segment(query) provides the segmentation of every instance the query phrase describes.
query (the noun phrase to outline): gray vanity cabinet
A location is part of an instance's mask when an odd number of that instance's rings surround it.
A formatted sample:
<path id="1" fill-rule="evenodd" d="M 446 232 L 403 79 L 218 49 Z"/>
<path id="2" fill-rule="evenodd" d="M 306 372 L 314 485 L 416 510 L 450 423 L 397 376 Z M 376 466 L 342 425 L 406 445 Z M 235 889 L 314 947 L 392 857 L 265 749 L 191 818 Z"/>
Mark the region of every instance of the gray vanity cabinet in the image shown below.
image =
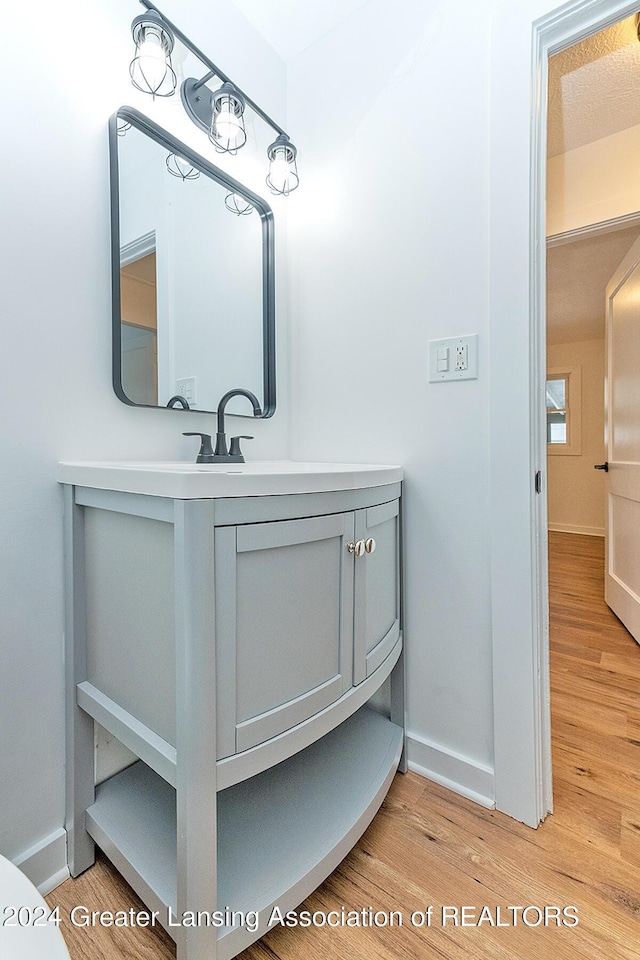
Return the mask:
<path id="1" fill-rule="evenodd" d="M 346 547 L 354 535 L 354 513 L 347 513 L 309 518 L 217 528 L 215 537 L 216 603 L 216 634 L 218 677 L 218 756 L 224 756 L 247 750 L 299 724 L 339 699 L 352 686 L 353 660 L 353 558 Z"/>
<path id="2" fill-rule="evenodd" d="M 339 699 L 352 685 L 363 682 L 385 661 L 399 640 L 400 587 L 399 580 L 399 499 L 357 511 L 305 519 L 222 528 L 216 531 L 216 623 L 218 675 L 218 746 L 220 758 L 246 750 L 300 723 Z M 362 541 L 367 545 L 358 552 L 355 545 Z M 232 730 L 229 719 L 236 718 Z"/>
<path id="3" fill-rule="evenodd" d="M 202 496 L 203 484 L 233 491 L 235 483 L 249 486 L 252 477 L 168 467 L 165 472 L 103 464 L 61 464 L 58 478 L 65 484 L 67 728 L 67 828 L 70 871 L 75 876 L 92 864 L 96 842 L 176 941 L 178 960 L 229 960 L 271 929 L 271 910 L 292 911 L 330 874 L 365 830 L 381 804 L 398 767 L 405 770 L 402 632 L 400 617 L 400 468 L 329 465 L 325 470 L 327 489 L 268 495 L 230 493 Z M 97 785 L 94 764 L 94 722 L 132 752 L 131 764 Z M 215 909 L 235 911 L 224 923 L 181 925 L 172 918 Z M 369 701 L 389 679 L 389 706 L 386 712 Z M 284 463 L 282 483 L 292 485 L 290 464 Z M 336 469 L 342 469 L 343 487 L 336 486 Z M 255 913 L 255 925 L 241 921 Z"/>

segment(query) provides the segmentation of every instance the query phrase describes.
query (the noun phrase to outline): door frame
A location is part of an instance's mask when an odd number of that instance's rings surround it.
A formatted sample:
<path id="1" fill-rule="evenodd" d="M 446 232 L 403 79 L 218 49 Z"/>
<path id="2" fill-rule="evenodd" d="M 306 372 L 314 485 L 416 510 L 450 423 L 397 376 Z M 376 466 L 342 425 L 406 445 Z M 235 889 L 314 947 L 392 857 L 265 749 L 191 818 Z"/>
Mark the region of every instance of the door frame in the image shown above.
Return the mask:
<path id="1" fill-rule="evenodd" d="M 547 124 L 547 81 L 549 57 L 636 12 L 639 4 L 625 0 L 572 0 L 535 21 L 532 26 L 531 129 L 530 140 L 529 366 L 530 376 L 529 392 L 530 466 L 541 478 L 541 493 L 537 494 L 530 476 L 531 646 L 514 644 L 512 632 L 506 629 L 504 613 L 494 595 L 494 759 L 496 802 L 498 808 L 535 827 L 552 810 L 551 735 L 549 691 L 549 603 L 548 599 L 546 461 L 546 173 Z M 502 573 L 496 564 L 494 571 L 494 591 Z M 514 742 L 513 730 L 518 731 L 519 743 Z"/>

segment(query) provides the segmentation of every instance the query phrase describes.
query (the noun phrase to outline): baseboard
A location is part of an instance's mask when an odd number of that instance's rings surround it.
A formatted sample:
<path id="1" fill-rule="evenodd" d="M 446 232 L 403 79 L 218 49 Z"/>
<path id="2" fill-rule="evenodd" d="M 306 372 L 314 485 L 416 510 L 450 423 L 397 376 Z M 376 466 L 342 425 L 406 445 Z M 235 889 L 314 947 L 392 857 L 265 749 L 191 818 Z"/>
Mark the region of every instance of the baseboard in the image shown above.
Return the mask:
<path id="1" fill-rule="evenodd" d="M 13 861 L 37 888 L 41 895 L 45 896 L 70 876 L 67 861 L 67 837 L 65 829 L 61 828 L 42 841 L 24 852 Z"/>
<path id="2" fill-rule="evenodd" d="M 407 739 L 408 765 L 411 770 L 489 809 L 495 808 L 494 772 L 491 768 L 473 761 L 439 745 L 431 743 L 416 735 L 409 733 Z"/>
<path id="3" fill-rule="evenodd" d="M 584 535 L 589 536 L 605 537 L 605 532 L 604 528 L 556 523 L 549 523 L 548 526 L 549 531 Z"/>

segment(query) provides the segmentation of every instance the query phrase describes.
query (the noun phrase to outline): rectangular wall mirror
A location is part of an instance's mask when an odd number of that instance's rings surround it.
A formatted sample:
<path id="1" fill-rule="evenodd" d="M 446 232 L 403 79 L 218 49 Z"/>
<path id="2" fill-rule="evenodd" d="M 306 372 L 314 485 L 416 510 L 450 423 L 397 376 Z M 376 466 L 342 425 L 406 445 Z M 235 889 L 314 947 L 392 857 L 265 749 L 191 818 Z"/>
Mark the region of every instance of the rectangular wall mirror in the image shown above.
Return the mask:
<path id="1" fill-rule="evenodd" d="M 273 213 L 266 202 L 130 107 L 123 107 L 110 120 L 113 300 L 113 386 L 120 400 L 131 405 L 166 407 L 176 395 L 184 397 L 192 410 L 214 412 L 222 395 L 232 388 L 247 388 L 259 398 L 265 418 L 275 411 L 275 318 Z M 233 399 L 227 412 L 248 415 L 247 402 Z"/>

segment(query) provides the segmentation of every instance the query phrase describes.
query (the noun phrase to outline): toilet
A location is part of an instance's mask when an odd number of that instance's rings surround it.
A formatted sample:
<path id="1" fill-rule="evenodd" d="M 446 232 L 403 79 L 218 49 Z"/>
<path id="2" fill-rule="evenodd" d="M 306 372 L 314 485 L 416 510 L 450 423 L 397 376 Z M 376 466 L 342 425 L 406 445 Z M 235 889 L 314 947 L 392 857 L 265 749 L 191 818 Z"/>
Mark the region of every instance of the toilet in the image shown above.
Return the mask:
<path id="1" fill-rule="evenodd" d="M 59 927 L 54 922 L 47 922 L 51 909 L 37 890 L 20 869 L 0 855 L 0 959 L 5 960 L 71 960 Z"/>

